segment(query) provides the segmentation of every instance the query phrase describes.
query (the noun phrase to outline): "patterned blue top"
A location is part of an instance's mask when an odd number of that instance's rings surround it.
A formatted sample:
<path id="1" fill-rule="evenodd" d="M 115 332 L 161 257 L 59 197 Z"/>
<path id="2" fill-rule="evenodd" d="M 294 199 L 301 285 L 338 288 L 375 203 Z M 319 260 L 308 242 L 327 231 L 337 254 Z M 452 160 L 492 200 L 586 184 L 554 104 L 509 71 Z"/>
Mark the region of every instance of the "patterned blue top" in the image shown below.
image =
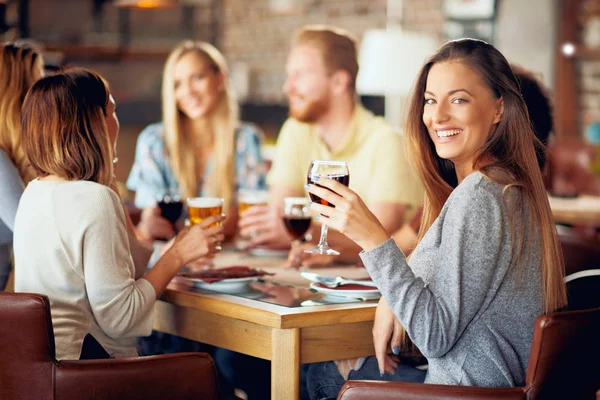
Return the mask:
<path id="1" fill-rule="evenodd" d="M 162 123 L 155 123 L 146 127 L 139 136 L 136 147 L 135 160 L 126 184 L 129 189 L 136 192 L 135 199 L 135 207 L 144 208 L 156 205 L 158 196 L 168 190 L 179 191 L 179 185 L 173 173 L 168 156 L 164 135 L 164 128 Z M 265 176 L 266 172 L 260 151 L 261 133 L 254 125 L 241 123 L 235 133 L 235 190 L 244 189 L 266 189 Z M 204 173 L 204 178 L 208 177 L 213 162 L 211 157 Z M 200 185 L 198 196 L 203 196 L 202 184 Z"/>

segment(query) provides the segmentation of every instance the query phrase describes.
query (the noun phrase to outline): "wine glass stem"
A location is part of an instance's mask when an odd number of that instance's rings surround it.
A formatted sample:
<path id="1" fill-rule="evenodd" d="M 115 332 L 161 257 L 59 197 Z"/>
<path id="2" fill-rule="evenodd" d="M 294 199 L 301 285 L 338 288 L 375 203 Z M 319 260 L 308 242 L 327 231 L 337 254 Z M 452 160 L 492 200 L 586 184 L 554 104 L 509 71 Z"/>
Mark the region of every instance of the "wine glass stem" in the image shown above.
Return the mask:
<path id="1" fill-rule="evenodd" d="M 321 233 L 319 242 L 318 247 L 325 248 L 329 248 L 329 246 L 327 240 L 328 230 L 328 226 L 327 226 L 323 224 L 321 226 Z"/>

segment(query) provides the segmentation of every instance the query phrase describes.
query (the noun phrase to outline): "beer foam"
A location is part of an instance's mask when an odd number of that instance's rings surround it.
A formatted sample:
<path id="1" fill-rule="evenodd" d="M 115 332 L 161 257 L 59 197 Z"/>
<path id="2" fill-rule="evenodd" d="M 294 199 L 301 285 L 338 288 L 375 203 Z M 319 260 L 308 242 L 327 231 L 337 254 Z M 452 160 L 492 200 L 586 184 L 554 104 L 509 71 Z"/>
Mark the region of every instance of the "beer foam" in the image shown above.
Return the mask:
<path id="1" fill-rule="evenodd" d="M 240 190 L 238 194 L 238 201 L 249 204 L 262 204 L 268 202 L 268 191 L 258 191 L 244 190 Z"/>
<path id="2" fill-rule="evenodd" d="M 203 208 L 215 207 L 219 207 L 223 205 L 225 199 L 221 198 L 196 197 L 194 198 L 187 198 L 187 203 L 188 207 Z"/>

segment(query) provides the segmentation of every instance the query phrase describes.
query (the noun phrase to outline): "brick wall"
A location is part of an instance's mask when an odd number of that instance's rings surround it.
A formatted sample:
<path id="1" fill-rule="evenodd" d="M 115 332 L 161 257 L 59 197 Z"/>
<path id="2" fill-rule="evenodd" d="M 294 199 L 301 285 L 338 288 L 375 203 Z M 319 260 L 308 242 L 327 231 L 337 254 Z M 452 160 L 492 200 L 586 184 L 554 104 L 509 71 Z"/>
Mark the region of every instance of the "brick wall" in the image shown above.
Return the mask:
<path id="1" fill-rule="evenodd" d="M 219 42 L 220 47 L 230 63 L 242 62 L 248 66 L 250 73 L 249 100 L 254 102 L 281 103 L 285 101 L 282 91 L 285 75 L 285 64 L 292 36 L 296 29 L 307 23 L 327 23 L 349 30 L 360 39 L 361 35 L 368 29 L 386 27 L 386 0 L 332 0 L 313 2 L 304 1 L 304 6 L 283 15 L 269 9 L 269 2 L 264 0 L 224 0 L 221 25 L 222 31 Z"/>
<path id="2" fill-rule="evenodd" d="M 195 0 L 195 8 L 156 10 L 130 10 L 131 46 L 168 48 L 183 39 L 189 37 L 190 31 L 185 29 L 185 13 L 193 13 L 194 37 L 199 40 L 216 41 L 232 67 L 241 66 L 248 71 L 249 81 L 247 101 L 259 104 L 286 104 L 282 89 L 285 77 L 285 64 L 292 36 L 296 29 L 307 23 L 325 23 L 347 29 L 360 40 L 366 30 L 385 27 L 388 20 L 388 0 L 295 0 L 290 2 L 271 0 L 222 0 L 217 11 L 212 6 L 212 0 Z M 118 10 L 110 1 L 104 5 L 102 19 L 93 19 L 91 2 L 76 0 L 30 0 L 30 23 L 32 36 L 42 41 L 95 45 L 115 45 L 119 43 L 118 28 Z M 149 62 L 144 69 L 144 62 L 123 62 L 119 64 L 97 60 L 74 61 L 97 69 L 113 82 L 125 99 L 146 97 L 159 94 L 160 62 Z M 443 18 L 441 10 L 442 0 L 403 0 L 404 29 L 431 32 L 441 37 Z M 398 11 L 392 0 L 390 4 L 390 21 L 395 22 Z M 291 10 L 281 10 L 276 4 L 293 4 Z M 63 18 L 64 9 L 69 9 L 69 14 L 74 18 Z M 215 21 L 215 15 L 221 16 Z"/>
<path id="3" fill-rule="evenodd" d="M 284 103 L 285 99 L 281 89 L 285 79 L 285 64 L 293 33 L 301 26 L 308 23 L 324 23 L 333 25 L 349 30 L 360 40 L 366 29 L 385 28 L 387 21 L 387 0 L 351 0 L 297 1 L 301 5 L 287 14 L 280 14 L 269 8 L 269 0 L 224 0 L 219 46 L 231 64 L 244 63 L 250 70 L 249 101 L 261 103 Z M 432 32 L 440 36 L 443 18 L 441 11 L 442 0 L 404 0 L 404 25 L 406 29 Z"/>

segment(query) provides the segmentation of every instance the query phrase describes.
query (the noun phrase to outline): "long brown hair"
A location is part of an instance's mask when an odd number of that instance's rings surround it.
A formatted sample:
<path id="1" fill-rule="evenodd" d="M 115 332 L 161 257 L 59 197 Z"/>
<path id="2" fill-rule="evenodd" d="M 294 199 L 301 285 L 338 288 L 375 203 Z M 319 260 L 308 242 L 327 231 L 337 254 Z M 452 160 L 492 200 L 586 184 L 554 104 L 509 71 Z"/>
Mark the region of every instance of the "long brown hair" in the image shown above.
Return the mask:
<path id="1" fill-rule="evenodd" d="M 81 68 L 74 68 L 66 71 L 44 77 L 34 84 L 25 98 L 22 111 L 22 129 L 21 138 L 24 151 L 31 166 L 41 176 L 55 175 L 66 180 L 85 180 L 92 181 L 109 186 L 113 176 L 113 152 L 106 124 L 107 110 L 110 94 L 107 82 L 96 72 Z"/>
<path id="2" fill-rule="evenodd" d="M 0 149 L 4 150 L 17 169 L 22 179 L 26 183 L 35 177 L 35 173 L 27 161 L 21 145 L 21 138 L 20 134 L 21 128 L 21 107 L 27 92 L 34 82 L 41 77 L 43 65 L 42 57 L 37 51 L 25 45 L 18 45 L 11 43 L 0 44 Z"/>
<path id="3" fill-rule="evenodd" d="M 238 104 L 227 77 L 227 66 L 221 53 L 213 46 L 208 43 L 202 42 L 185 41 L 175 48 L 169 56 L 164 69 L 162 87 L 162 99 L 163 121 L 165 132 L 165 139 L 172 169 L 184 197 L 194 197 L 198 195 L 200 177 L 196 173 L 198 160 L 195 153 L 195 145 L 193 132 L 184 131 L 184 119 L 188 118 L 177 108 L 175 97 L 175 69 L 178 61 L 186 54 L 192 52 L 196 54 L 215 72 L 223 75 L 224 87 L 221 97 L 214 111 L 207 121 L 212 131 L 214 147 L 213 166 L 206 186 L 213 196 L 223 197 L 228 205 L 231 198 L 234 185 L 234 143 L 235 131 L 238 125 Z"/>
<path id="4" fill-rule="evenodd" d="M 482 80 L 490 89 L 496 99 L 503 98 L 504 110 L 502 117 L 475 158 L 474 168 L 490 159 L 480 170 L 486 177 L 505 186 L 505 190 L 510 187 L 516 188 L 527 201 L 531 210 L 528 222 L 532 229 L 540 231 L 542 251 L 541 271 L 544 309 L 548 312 L 561 308 L 566 304 L 566 291 L 563 279 L 564 269 L 562 254 L 534 147 L 542 147 L 532 129 L 526 105 L 520 93 L 518 82 L 504 56 L 492 46 L 480 40 L 462 39 L 445 43 L 426 62 L 419 73 L 410 99 L 405 131 L 412 162 L 425 188 L 424 214 L 417 241 L 419 242 L 440 213 L 445 202 L 458 183 L 453 163 L 438 156 L 423 120 L 424 96 L 428 74 L 434 64 L 448 61 L 461 62 L 477 72 Z M 517 266 L 523 246 L 517 243 L 516 254 Z M 510 210 L 509 218 L 515 216 L 516 210 Z M 513 237 L 515 225 L 511 222 Z"/>

